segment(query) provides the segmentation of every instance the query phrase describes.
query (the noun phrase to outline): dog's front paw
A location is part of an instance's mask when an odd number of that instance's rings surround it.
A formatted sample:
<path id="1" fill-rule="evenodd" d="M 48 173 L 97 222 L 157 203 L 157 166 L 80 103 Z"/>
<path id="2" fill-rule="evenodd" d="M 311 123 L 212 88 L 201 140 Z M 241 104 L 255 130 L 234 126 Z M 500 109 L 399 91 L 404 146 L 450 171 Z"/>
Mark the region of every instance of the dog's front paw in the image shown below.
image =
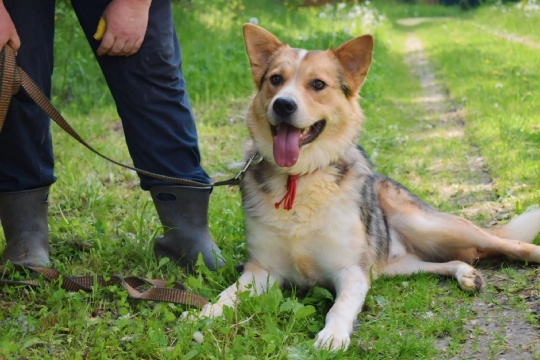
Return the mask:
<path id="1" fill-rule="evenodd" d="M 184 311 L 181 316 L 180 318 L 182 321 L 191 322 L 196 322 L 199 318 L 197 315 L 192 312 L 188 311 Z"/>
<path id="2" fill-rule="evenodd" d="M 213 318 L 221 316 L 223 312 L 223 307 L 215 304 L 206 304 L 199 313 L 195 313 L 190 311 L 186 311 L 181 314 L 181 320 L 194 322 L 200 319 L 205 318 Z"/>
<path id="3" fill-rule="evenodd" d="M 213 318 L 222 316 L 223 312 L 223 306 L 216 304 L 208 304 L 204 306 L 199 314 L 199 317 L 202 318 L 204 317 Z"/>
<path id="4" fill-rule="evenodd" d="M 340 329 L 336 327 L 326 326 L 317 336 L 314 346 L 317 348 L 327 349 L 329 350 L 336 351 L 341 349 L 346 350 L 350 343 L 350 339 L 349 332 L 345 329 Z"/>

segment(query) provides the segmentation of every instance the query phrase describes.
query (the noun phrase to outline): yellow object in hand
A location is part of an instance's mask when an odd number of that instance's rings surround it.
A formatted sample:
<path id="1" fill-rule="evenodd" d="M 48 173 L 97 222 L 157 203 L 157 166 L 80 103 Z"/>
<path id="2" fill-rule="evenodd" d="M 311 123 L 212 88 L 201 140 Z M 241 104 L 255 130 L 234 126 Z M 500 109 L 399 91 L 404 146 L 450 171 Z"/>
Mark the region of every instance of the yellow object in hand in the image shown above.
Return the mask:
<path id="1" fill-rule="evenodd" d="M 100 17 L 96 31 L 94 35 L 93 34 L 94 39 L 99 41 L 100 40 L 102 39 L 106 30 L 107 25 L 106 24 L 106 20 L 101 17 Z"/>

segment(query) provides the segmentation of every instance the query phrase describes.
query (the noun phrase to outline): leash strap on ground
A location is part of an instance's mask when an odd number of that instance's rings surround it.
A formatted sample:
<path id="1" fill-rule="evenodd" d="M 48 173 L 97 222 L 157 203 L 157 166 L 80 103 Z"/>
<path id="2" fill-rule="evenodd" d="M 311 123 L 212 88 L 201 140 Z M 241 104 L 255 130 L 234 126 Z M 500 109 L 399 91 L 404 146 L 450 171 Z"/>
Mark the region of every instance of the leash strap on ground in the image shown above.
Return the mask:
<path id="1" fill-rule="evenodd" d="M 85 291 L 86 292 L 92 292 L 95 286 L 103 287 L 114 286 L 119 286 L 127 290 L 129 298 L 139 300 L 165 302 L 186 305 L 193 307 L 201 308 L 208 303 L 208 299 L 188 291 L 182 283 L 178 282 L 171 283 L 172 287 L 167 287 L 167 282 L 161 279 L 149 279 L 132 276 L 124 278 L 114 275 L 109 277 L 101 276 L 90 276 L 70 277 L 64 276 L 54 269 L 43 267 L 34 267 L 17 265 L 5 266 L 0 264 L 0 284 L 10 285 L 27 286 L 35 288 L 40 287 L 44 282 L 47 284 L 54 282 L 59 282 L 61 288 L 71 292 Z M 32 277 L 30 279 L 18 280 L 11 280 L 10 278 L 17 278 L 24 275 Z M 36 280 L 35 275 L 41 276 L 43 280 Z"/>
<path id="2" fill-rule="evenodd" d="M 231 179 L 210 184 L 157 174 L 118 162 L 104 155 L 95 149 L 84 140 L 69 124 L 50 102 L 33 80 L 22 69 L 16 65 L 15 54 L 12 48 L 7 45 L 0 51 L 0 132 L 2 129 L 9 105 L 12 96 L 16 94 L 22 87 L 36 104 L 54 121 L 65 131 L 85 147 L 99 156 L 117 165 L 136 172 L 143 175 L 164 181 L 186 186 L 201 187 L 232 185 L 239 185 L 239 175 Z"/>
<path id="3" fill-rule="evenodd" d="M 36 104 L 43 110 L 64 130 L 84 146 L 101 157 L 115 164 L 147 176 L 174 183 L 187 186 L 203 187 L 225 185 L 237 185 L 239 180 L 238 176 L 232 179 L 213 184 L 208 184 L 156 174 L 117 162 L 100 153 L 82 139 L 63 117 L 52 105 L 49 100 L 29 76 L 21 68 L 16 65 L 15 54 L 12 48 L 6 45 L 0 52 L 0 132 L 2 129 L 12 96 L 19 92 L 20 88 L 24 89 Z M 66 290 L 74 292 L 81 290 L 91 292 L 94 286 L 120 286 L 126 289 L 130 298 L 141 300 L 168 302 L 198 307 L 203 306 L 209 302 L 203 297 L 187 291 L 184 285 L 178 282 L 173 283 L 173 288 L 166 287 L 166 281 L 158 279 L 149 279 L 137 277 L 128 277 L 112 276 L 108 277 L 100 276 L 67 277 L 62 275 L 54 269 L 42 267 L 26 267 L 13 265 L 13 270 L 19 273 L 29 273 L 41 275 L 46 283 L 60 280 L 61 287 Z M 14 274 L 4 266 L 0 266 L 0 284 L 21 285 L 37 287 L 43 283 L 35 279 L 17 280 L 11 280 L 7 278 Z M 147 290 L 141 290 L 144 286 Z"/>

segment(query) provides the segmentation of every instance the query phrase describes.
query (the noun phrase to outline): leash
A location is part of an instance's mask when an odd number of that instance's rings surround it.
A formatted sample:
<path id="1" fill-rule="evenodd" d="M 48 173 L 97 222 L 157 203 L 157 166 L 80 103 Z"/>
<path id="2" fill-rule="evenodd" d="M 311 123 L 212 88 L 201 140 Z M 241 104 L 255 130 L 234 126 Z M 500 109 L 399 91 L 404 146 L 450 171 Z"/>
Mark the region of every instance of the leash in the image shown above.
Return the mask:
<path id="1" fill-rule="evenodd" d="M 175 282 L 171 283 L 172 287 L 167 287 L 167 282 L 161 279 L 150 279 L 132 276 L 124 278 L 114 275 L 109 277 L 99 276 L 91 276 L 69 277 L 61 275 L 58 271 L 50 268 L 15 265 L 8 266 L 0 265 L 0 284 L 26 286 L 36 288 L 42 286 L 42 281 L 36 280 L 34 275 L 41 275 L 46 284 L 54 282 L 59 282 L 62 289 L 72 292 L 84 291 L 91 293 L 96 286 L 100 287 L 119 286 L 127 290 L 129 299 L 175 303 L 200 308 L 208 303 L 207 299 L 194 293 L 187 291 L 187 289 L 181 282 Z M 8 278 L 19 277 L 22 275 L 28 275 L 32 279 L 20 280 L 12 280 Z"/>
<path id="2" fill-rule="evenodd" d="M 16 265 L 9 268 L 0 264 L 0 284 L 38 287 L 43 283 L 34 279 L 24 280 L 12 280 L 13 277 L 17 278 L 16 273 L 22 273 L 42 276 L 46 283 L 59 281 L 62 288 L 69 291 L 81 291 L 91 292 L 95 286 L 120 286 L 126 289 L 130 298 L 141 300 L 168 302 L 192 306 L 201 307 L 209 302 L 205 298 L 187 291 L 185 286 L 178 282 L 173 283 L 173 287 L 166 287 L 165 280 L 135 277 L 103 276 L 93 276 L 71 277 L 63 276 L 54 269 L 42 267 L 27 267 Z M 66 132 L 88 149 L 99 156 L 119 166 L 156 179 L 186 186 L 201 187 L 231 185 L 238 185 L 249 167 L 262 161 L 263 157 L 256 153 L 247 160 L 245 165 L 237 175 L 230 179 L 209 184 L 173 177 L 165 176 L 120 163 L 102 154 L 86 142 L 69 124 L 24 70 L 17 66 L 13 49 L 7 45 L 0 50 L 0 131 L 1 133 L 12 96 L 18 93 L 22 88 L 41 109 Z M 150 287 L 144 291 L 141 287 Z"/>
<path id="3" fill-rule="evenodd" d="M 94 153 L 110 162 L 143 175 L 164 181 L 186 186 L 199 187 L 234 185 L 238 185 L 247 168 L 258 158 L 262 159 L 258 154 L 253 155 L 246 163 L 246 165 L 238 175 L 230 179 L 209 184 L 158 174 L 121 163 L 114 160 L 102 154 L 85 141 L 70 125 L 54 106 L 50 102 L 40 89 L 24 70 L 17 66 L 13 49 L 7 45 L 2 48 L 0 55 L 0 133 L 2 129 L 12 96 L 18 93 L 22 87 L 32 100 L 55 122 L 65 131 L 80 143 Z"/>

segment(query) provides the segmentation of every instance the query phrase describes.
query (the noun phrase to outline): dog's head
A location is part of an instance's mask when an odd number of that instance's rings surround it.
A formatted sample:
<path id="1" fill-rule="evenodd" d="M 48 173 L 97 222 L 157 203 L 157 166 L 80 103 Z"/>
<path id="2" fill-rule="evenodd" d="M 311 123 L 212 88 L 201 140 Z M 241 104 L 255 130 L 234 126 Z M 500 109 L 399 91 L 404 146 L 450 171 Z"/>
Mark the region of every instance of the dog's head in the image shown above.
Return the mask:
<path id="1" fill-rule="evenodd" d="M 370 35 L 361 36 L 345 43 L 337 48 L 324 51 L 311 51 L 289 47 L 263 28 L 247 23 L 243 28 L 247 54 L 250 62 L 253 79 L 258 90 L 251 104 L 247 121 L 251 136 L 257 149 L 263 157 L 292 173 L 303 174 L 312 172 L 337 160 L 352 146 L 356 144 L 363 117 L 357 98 L 371 63 L 373 39 Z"/>

